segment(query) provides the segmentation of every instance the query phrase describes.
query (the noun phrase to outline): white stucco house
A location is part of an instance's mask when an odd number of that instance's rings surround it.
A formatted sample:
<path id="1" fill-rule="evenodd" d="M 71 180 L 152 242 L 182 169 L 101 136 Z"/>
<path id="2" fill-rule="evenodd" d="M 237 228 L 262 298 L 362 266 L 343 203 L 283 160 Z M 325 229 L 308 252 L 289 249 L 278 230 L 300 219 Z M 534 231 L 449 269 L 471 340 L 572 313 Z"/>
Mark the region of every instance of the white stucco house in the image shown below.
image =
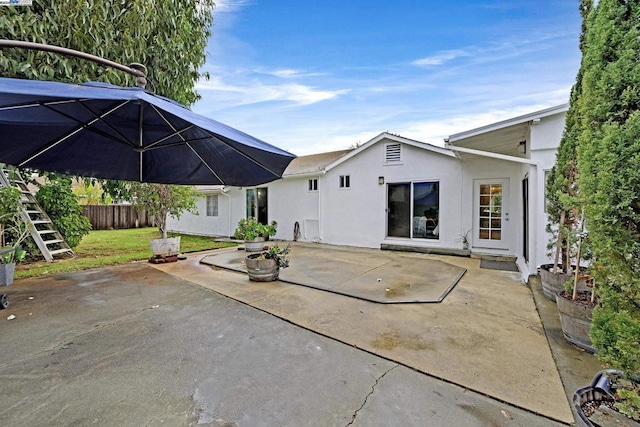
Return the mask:
<path id="1" fill-rule="evenodd" d="M 503 255 L 515 258 L 524 280 L 542 264 L 548 262 L 544 186 L 545 176 L 552 167 L 563 130 L 568 103 L 448 136 L 443 148 L 384 132 L 355 149 L 299 157 L 293 160 L 280 180 L 254 188 L 220 187 L 198 187 L 204 196 L 199 201 L 199 215 L 185 214 L 179 220 L 169 219 L 168 228 L 173 231 L 216 236 L 232 236 L 239 218 L 255 215 L 261 221 L 277 221 L 279 225 L 276 239 L 293 240 L 295 230 L 299 230 L 298 240 L 331 244 L 390 249 L 405 249 L 442 253 Z M 470 249 L 463 250 L 463 238 L 466 234 Z"/>

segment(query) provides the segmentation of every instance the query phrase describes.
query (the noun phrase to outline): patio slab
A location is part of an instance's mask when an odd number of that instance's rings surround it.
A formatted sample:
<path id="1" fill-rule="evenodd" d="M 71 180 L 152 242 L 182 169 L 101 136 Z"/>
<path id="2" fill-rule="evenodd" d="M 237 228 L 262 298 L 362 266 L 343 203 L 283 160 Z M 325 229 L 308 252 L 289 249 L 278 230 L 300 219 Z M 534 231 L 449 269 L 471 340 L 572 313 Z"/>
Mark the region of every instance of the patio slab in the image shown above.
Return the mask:
<path id="1" fill-rule="evenodd" d="M 453 290 L 441 304 L 414 304 L 392 305 L 378 304 L 282 282 L 260 283 L 249 281 L 246 275 L 199 265 L 203 256 L 198 254 L 178 263 L 153 266 L 158 269 L 194 282 L 308 329 L 380 356 L 434 377 L 564 423 L 571 423 L 573 419 L 558 371 L 549 347 L 530 289 L 522 284 L 517 273 L 479 269 L 480 259 L 422 254 L 400 254 L 370 250 L 295 243 L 290 263 L 302 265 L 306 268 L 332 270 L 331 275 L 340 275 L 337 271 L 343 264 L 327 264 L 324 257 L 348 257 L 351 264 L 380 265 L 399 256 L 422 260 L 438 260 L 468 270 Z"/>
<path id="2" fill-rule="evenodd" d="M 100 425 L 127 426 L 295 426 L 468 426 L 550 427 L 562 425 L 536 414 L 454 384 L 447 383 L 393 361 L 298 326 L 194 283 L 196 278 L 224 288 L 243 288 L 245 276 L 200 265 L 196 256 L 170 265 L 171 275 L 146 262 L 17 281 L 7 290 L 13 303 L 0 320 L 0 402 L 0 426 L 77 426 Z M 277 283 L 253 293 L 281 291 Z M 320 291 L 296 287 L 310 294 Z"/>
<path id="3" fill-rule="evenodd" d="M 305 262 L 292 263 L 291 267 L 280 270 L 280 281 L 327 291 L 338 294 L 373 302 L 386 304 L 409 303 L 440 303 L 464 275 L 466 269 L 438 260 L 417 258 L 406 256 L 373 256 L 364 261 L 361 256 L 354 257 L 351 251 L 341 248 L 336 248 L 331 251 L 319 251 L 315 248 L 298 245 L 296 249 L 296 258 Z M 247 252 L 235 250 L 208 255 L 201 259 L 201 263 L 242 273 L 247 272 L 244 262 Z"/>

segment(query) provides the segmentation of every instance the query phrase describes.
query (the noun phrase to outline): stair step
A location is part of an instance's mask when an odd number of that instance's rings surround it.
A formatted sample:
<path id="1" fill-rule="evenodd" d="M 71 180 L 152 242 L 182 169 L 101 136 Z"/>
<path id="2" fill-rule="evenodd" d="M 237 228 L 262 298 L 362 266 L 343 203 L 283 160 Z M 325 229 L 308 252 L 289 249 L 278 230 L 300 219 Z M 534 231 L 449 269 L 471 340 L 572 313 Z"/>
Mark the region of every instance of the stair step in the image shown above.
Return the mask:
<path id="1" fill-rule="evenodd" d="M 58 243 L 61 243 L 65 241 L 61 239 L 53 239 L 51 240 L 44 240 L 44 243 L 47 245 Z"/>
<path id="2" fill-rule="evenodd" d="M 52 222 L 49 220 L 34 220 L 31 222 L 35 225 L 42 224 L 47 224 Z"/>
<path id="3" fill-rule="evenodd" d="M 72 250 L 67 248 L 62 248 L 64 249 L 61 249 L 50 251 L 50 254 L 53 255 L 70 252 L 72 253 L 73 252 Z"/>
<path id="4" fill-rule="evenodd" d="M 42 235 L 45 234 L 51 234 L 56 233 L 56 230 L 52 230 L 46 229 L 48 230 L 37 230 L 38 234 Z"/>

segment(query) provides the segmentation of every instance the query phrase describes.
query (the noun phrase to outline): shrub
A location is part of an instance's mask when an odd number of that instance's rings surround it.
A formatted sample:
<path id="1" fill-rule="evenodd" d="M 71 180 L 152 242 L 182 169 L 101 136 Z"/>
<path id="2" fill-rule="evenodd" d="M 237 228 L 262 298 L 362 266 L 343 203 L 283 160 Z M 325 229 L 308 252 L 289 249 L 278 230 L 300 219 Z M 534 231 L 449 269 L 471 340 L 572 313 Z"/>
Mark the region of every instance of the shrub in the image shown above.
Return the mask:
<path id="1" fill-rule="evenodd" d="M 41 185 L 36 195 L 37 201 L 49 216 L 54 226 L 60 233 L 66 242 L 71 248 L 75 248 L 80 242 L 83 236 L 87 235 L 91 229 L 91 223 L 83 214 L 77 198 L 73 193 L 71 187 L 71 179 L 67 177 L 50 177 L 47 184 Z"/>

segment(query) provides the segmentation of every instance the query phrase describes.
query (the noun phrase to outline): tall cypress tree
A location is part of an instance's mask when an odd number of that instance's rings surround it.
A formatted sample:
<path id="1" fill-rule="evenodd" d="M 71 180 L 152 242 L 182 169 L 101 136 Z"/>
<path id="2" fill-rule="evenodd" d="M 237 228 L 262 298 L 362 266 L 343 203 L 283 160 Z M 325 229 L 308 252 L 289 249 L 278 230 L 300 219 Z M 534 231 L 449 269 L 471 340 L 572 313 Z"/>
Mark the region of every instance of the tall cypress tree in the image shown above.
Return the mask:
<path id="1" fill-rule="evenodd" d="M 631 373 L 640 373 L 640 65 L 640 0 L 600 0 L 589 19 L 582 69 L 582 88 L 579 105 L 580 131 L 578 150 L 578 183 L 585 202 L 588 225 L 595 261 L 592 269 L 596 280 L 600 305 L 594 310 L 591 339 L 598 352 L 598 357 L 609 366 Z M 622 391 L 623 400 L 618 408 L 636 419 L 640 419 L 640 389 Z"/>
<path id="2" fill-rule="evenodd" d="M 580 134 L 580 100 L 582 89 L 583 64 L 582 63 L 571 91 L 570 104 L 565 121 L 565 126 L 558 150 L 555 164 L 550 173 L 546 186 L 548 203 L 547 210 L 550 220 L 547 229 L 548 233 L 554 232 L 562 247 L 570 246 L 579 211 L 580 202 L 577 181 L 577 152 L 578 138 Z M 580 0 L 580 12 L 583 19 L 580 38 L 580 49 L 583 53 L 583 60 L 586 41 L 587 20 L 593 7 L 593 0 Z M 570 273 L 571 261 L 563 250 L 562 257 L 562 264 L 566 273 Z M 554 246 L 558 243 L 551 242 Z"/>

